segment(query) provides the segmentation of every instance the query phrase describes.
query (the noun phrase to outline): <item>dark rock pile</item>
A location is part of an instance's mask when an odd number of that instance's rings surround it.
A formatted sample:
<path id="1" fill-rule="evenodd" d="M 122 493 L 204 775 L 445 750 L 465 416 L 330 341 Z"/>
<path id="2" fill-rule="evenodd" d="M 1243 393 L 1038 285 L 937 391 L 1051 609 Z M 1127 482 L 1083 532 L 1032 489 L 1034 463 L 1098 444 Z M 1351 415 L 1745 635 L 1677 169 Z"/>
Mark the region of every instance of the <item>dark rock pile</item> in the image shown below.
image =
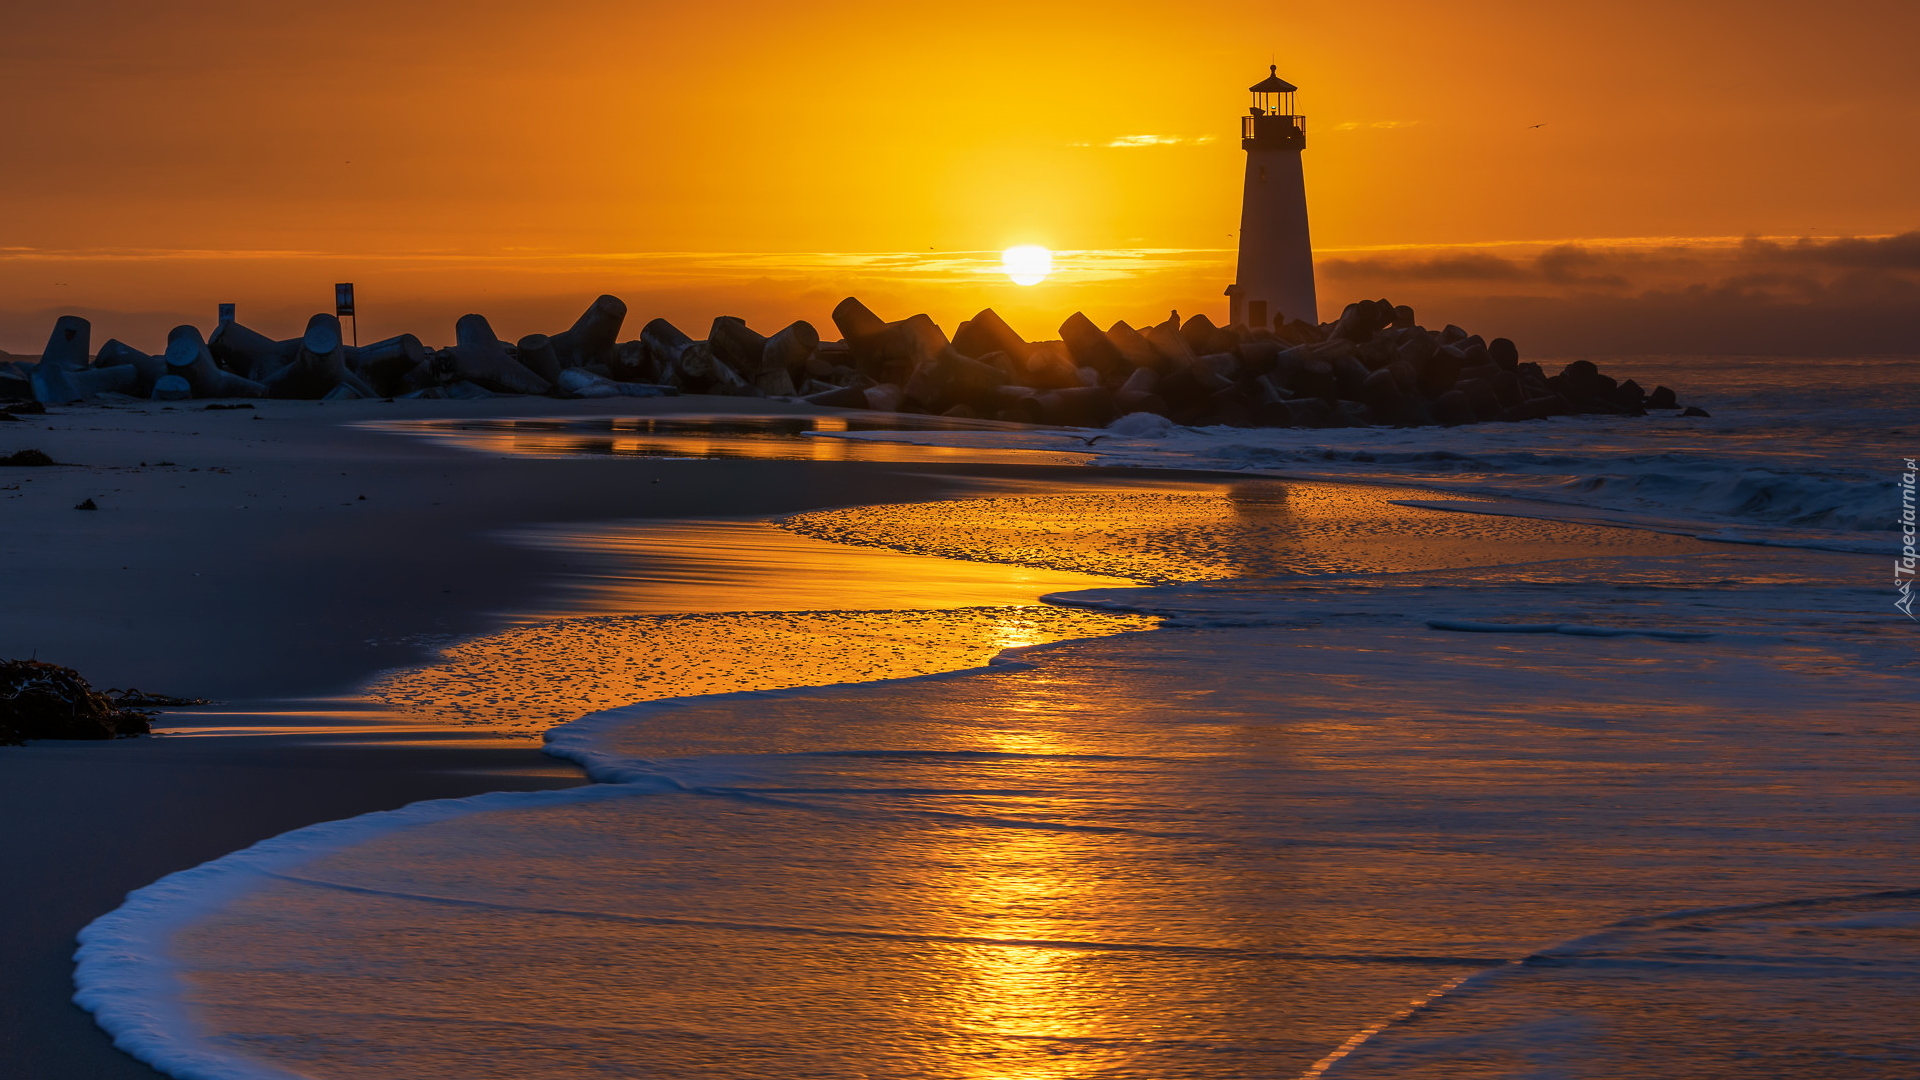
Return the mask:
<path id="1" fill-rule="evenodd" d="M 28 739 L 100 740 L 149 733 L 151 714 L 133 706 L 141 703 L 176 703 L 175 699 L 157 699 L 136 692 L 118 697 L 93 690 L 84 678 L 70 668 L 34 660 L 0 660 L 0 745 L 17 745 Z"/>
<path id="2" fill-rule="evenodd" d="M 62 404 L 109 392 L 164 400 L 248 396 L 321 399 L 539 394 L 564 397 L 697 393 L 799 399 L 827 406 L 1096 428 L 1129 413 L 1150 412 L 1184 425 L 1321 427 L 1456 424 L 1588 413 L 1632 415 L 1679 406 L 1672 390 L 1608 378 L 1589 361 L 1576 361 L 1550 377 L 1504 337 L 1489 342 L 1454 325 L 1434 332 L 1416 324 L 1412 309 L 1382 300 L 1352 303 L 1334 323 L 1290 322 L 1271 330 L 1213 324 L 1204 314 L 1136 328 L 1123 321 L 1103 330 L 1078 312 L 1061 324 L 1059 340 L 1026 341 L 990 308 L 960 324 L 951 338 L 925 313 L 890 323 L 850 296 L 831 313 L 841 340 L 827 342 L 804 320 L 765 337 L 735 316 L 720 316 L 699 341 L 662 318 L 647 323 L 637 340 L 618 341 L 627 306 L 603 295 L 565 332 L 502 342 L 480 314 L 460 318 L 451 348 L 429 349 L 411 333 L 359 348 L 343 345 L 337 318 L 316 314 L 301 337 L 278 342 L 235 322 L 223 323 L 205 340 L 194 326 L 177 327 L 158 357 L 110 340 L 89 360 L 87 321 L 64 315 L 38 367 L 0 365 L 0 393 Z"/>

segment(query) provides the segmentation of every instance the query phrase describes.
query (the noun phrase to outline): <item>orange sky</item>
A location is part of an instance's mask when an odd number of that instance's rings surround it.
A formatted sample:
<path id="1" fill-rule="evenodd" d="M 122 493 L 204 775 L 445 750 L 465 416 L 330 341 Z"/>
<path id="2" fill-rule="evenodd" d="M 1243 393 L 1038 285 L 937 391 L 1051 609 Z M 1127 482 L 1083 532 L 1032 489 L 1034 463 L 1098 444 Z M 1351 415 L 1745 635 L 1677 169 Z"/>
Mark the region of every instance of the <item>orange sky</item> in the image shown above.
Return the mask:
<path id="1" fill-rule="evenodd" d="M 606 290 L 697 323 L 728 302 L 755 318 L 826 317 L 821 297 L 854 288 L 952 320 L 987 302 L 1041 317 L 1082 307 L 1104 319 L 1224 306 L 1241 182 L 1236 117 L 1273 54 L 1309 119 L 1308 180 L 1316 246 L 1325 258 L 1370 247 L 1606 238 L 1885 235 L 1920 227 L 1919 6 L 1909 2 L 1544 4 L 1506 0 L 1221 6 L 1142 2 L 799 5 L 753 0 L 668 5 L 597 0 L 279 3 L 4 0 L 6 94 L 0 98 L 0 348 L 37 351 L 28 317 L 72 308 L 112 319 L 206 317 L 219 299 L 298 324 L 336 278 L 361 281 L 372 333 L 430 329 L 396 322 L 497 310 L 503 333 L 533 330 Z M 1090 253 L 1081 270 L 1025 291 L 987 273 L 991 253 L 1016 242 Z M 833 253 L 915 253 L 938 264 L 835 260 Z"/>

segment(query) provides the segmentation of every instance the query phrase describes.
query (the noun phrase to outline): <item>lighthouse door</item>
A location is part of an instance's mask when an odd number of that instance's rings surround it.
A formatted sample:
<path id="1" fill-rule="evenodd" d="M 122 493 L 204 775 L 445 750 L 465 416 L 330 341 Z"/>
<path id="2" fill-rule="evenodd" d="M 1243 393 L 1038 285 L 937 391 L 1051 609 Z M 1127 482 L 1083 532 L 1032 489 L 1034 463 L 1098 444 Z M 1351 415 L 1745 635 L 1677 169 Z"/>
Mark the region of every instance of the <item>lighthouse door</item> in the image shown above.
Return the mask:
<path id="1" fill-rule="evenodd" d="M 1267 302 L 1263 300 L 1249 301 L 1248 308 L 1248 323 L 1251 328 L 1266 328 L 1268 316 L 1267 311 Z"/>

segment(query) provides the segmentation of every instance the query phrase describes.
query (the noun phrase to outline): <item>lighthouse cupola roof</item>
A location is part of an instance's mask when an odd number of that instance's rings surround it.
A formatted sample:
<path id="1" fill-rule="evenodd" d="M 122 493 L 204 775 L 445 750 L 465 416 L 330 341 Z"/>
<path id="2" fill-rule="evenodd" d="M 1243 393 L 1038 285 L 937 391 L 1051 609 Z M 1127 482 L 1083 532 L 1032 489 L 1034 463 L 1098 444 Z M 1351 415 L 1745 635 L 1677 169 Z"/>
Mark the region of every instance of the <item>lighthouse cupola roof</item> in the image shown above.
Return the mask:
<path id="1" fill-rule="evenodd" d="M 1292 93 L 1298 91 L 1296 86 L 1277 76 L 1277 65 L 1270 65 L 1270 74 L 1268 78 L 1250 87 L 1250 91 L 1257 94 L 1266 93 Z"/>

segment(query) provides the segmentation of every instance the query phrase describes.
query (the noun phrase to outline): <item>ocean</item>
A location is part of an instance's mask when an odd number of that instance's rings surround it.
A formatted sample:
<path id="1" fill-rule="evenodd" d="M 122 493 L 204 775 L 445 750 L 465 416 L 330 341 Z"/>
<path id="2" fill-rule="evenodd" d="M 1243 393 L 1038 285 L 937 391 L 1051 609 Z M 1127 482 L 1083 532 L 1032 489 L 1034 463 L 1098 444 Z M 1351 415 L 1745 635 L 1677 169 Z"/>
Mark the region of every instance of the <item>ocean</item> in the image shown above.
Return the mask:
<path id="1" fill-rule="evenodd" d="M 1920 402 L 1911 360 L 1668 359 L 1602 365 L 1674 387 L 1711 417 L 1580 418 L 1443 430 L 1197 431 L 1132 418 L 1103 435 L 971 424 L 888 431 L 825 423 L 772 431 L 737 417 L 668 433 L 467 424 L 404 432 L 495 453 L 774 454 L 885 461 L 1046 459 L 1060 479 L 991 485 L 963 499 L 817 511 L 771 522 L 685 523 L 526 536 L 602 559 L 595 615 L 545 618 L 451 648 L 441 664 L 386 675 L 371 692 L 456 721 L 523 726 L 599 782 L 586 788 L 434 802 L 299 830 L 153 884 L 84 932 L 75 996 L 132 1053 L 177 1078 L 983 1077 L 1909 1077 L 1920 1071 L 1915 622 L 1896 607 L 1903 473 L 1920 447 Z M 639 578 L 668 567 L 700 589 L 647 593 L 603 585 L 624 558 Z M 554 672 L 538 692 L 489 696 L 490 681 Z M 1138 470 L 1077 478 L 1074 462 Z"/>

